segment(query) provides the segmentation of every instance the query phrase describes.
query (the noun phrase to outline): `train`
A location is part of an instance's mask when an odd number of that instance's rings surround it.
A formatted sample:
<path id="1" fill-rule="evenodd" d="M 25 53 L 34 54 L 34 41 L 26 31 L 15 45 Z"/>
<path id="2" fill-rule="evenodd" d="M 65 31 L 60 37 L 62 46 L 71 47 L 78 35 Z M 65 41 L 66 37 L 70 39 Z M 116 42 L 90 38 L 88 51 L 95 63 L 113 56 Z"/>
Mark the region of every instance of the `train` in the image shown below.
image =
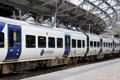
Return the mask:
<path id="1" fill-rule="evenodd" d="M 0 74 L 6 74 L 15 72 L 25 70 L 33 69 L 39 66 L 43 66 L 41 67 L 47 66 L 49 67 L 54 66 L 73 63 L 76 63 L 81 60 L 86 59 L 90 60 L 101 59 L 108 56 L 115 55 L 119 55 L 120 49 L 120 40 L 116 38 L 111 37 L 107 37 L 99 35 L 91 34 L 83 32 L 65 29 L 62 28 L 50 27 L 44 25 L 38 24 L 32 24 L 24 21 L 18 20 L 2 17 L 0 17 Z"/>

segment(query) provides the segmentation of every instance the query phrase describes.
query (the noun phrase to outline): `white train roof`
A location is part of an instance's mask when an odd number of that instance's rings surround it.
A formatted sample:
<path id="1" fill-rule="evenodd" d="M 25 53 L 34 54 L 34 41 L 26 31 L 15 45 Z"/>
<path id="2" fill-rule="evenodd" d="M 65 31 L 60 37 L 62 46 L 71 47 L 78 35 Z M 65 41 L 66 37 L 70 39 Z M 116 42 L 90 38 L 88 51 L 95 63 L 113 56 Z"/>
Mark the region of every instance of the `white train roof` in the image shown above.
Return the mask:
<path id="1" fill-rule="evenodd" d="M 84 34 L 81 32 L 75 31 L 62 28 L 58 28 L 50 26 L 45 25 L 47 26 L 43 25 L 42 25 L 38 23 L 34 23 L 32 24 L 25 21 L 12 19 L 3 17 L 0 17 L 0 22 L 5 22 L 3 23 L 17 25 L 22 27 L 23 26 L 27 26 L 25 27 L 29 26 L 28 27 L 40 28 L 51 29 L 56 30 L 62 32 L 68 33 L 68 34 L 70 33 L 75 34 L 73 33 L 78 34 Z"/>

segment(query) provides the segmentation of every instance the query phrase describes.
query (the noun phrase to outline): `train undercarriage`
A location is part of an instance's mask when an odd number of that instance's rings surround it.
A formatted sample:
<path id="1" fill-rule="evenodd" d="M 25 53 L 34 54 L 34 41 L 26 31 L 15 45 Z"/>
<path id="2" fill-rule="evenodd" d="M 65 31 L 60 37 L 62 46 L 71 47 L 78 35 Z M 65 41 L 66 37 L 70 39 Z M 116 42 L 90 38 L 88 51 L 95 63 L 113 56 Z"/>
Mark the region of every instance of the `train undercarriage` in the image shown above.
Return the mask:
<path id="1" fill-rule="evenodd" d="M 4 64 L 0 64 L 0 74 L 4 74 L 15 73 L 24 71 L 33 69 L 37 68 L 46 67 L 51 67 L 63 65 L 79 64 L 82 62 L 87 62 L 91 61 L 89 62 L 94 61 L 100 59 L 110 58 L 115 57 L 120 57 L 120 53 L 115 53 L 117 54 L 113 53 L 115 54 L 111 54 L 99 55 L 94 56 L 80 57 L 66 57 L 53 59 L 43 60 L 32 61 L 22 62 L 10 63 Z"/>

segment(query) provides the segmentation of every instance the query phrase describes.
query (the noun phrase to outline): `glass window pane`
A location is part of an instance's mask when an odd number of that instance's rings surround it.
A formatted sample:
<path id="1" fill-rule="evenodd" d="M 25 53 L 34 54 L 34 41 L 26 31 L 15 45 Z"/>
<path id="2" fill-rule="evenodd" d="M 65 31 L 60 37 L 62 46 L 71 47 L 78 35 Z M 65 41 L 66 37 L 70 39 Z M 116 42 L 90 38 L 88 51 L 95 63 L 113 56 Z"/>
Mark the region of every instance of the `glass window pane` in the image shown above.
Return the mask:
<path id="1" fill-rule="evenodd" d="M 57 38 L 57 48 L 63 48 L 63 39 L 61 38 Z"/>
<path id="2" fill-rule="evenodd" d="M 46 37 L 42 36 L 38 36 L 38 47 L 41 48 L 46 48 Z"/>
<path id="3" fill-rule="evenodd" d="M 76 48 L 76 40 L 74 39 L 72 39 L 72 48 Z"/>
<path id="4" fill-rule="evenodd" d="M 4 33 L 0 32 L 0 48 L 3 48 L 4 46 Z"/>
<path id="5" fill-rule="evenodd" d="M 51 37 L 49 37 L 48 40 L 48 47 L 51 48 L 55 48 L 55 38 Z"/>
<path id="6" fill-rule="evenodd" d="M 35 46 L 36 41 L 35 36 L 31 35 L 26 35 L 26 47 L 29 48 L 35 48 L 36 44 Z"/>

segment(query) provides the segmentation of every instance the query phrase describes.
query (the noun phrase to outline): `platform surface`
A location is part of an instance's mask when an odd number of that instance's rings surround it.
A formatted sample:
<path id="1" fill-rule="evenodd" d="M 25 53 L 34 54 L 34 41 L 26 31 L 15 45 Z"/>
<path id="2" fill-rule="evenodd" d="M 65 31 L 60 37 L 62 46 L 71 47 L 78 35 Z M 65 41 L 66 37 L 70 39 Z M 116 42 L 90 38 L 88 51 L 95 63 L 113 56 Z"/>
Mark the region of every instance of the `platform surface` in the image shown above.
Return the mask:
<path id="1" fill-rule="evenodd" d="M 93 64 L 86 65 L 72 68 L 64 70 L 53 72 L 37 76 L 26 78 L 21 80 L 120 80 L 120 59 L 113 59 L 115 60 L 111 60 L 97 63 Z"/>

